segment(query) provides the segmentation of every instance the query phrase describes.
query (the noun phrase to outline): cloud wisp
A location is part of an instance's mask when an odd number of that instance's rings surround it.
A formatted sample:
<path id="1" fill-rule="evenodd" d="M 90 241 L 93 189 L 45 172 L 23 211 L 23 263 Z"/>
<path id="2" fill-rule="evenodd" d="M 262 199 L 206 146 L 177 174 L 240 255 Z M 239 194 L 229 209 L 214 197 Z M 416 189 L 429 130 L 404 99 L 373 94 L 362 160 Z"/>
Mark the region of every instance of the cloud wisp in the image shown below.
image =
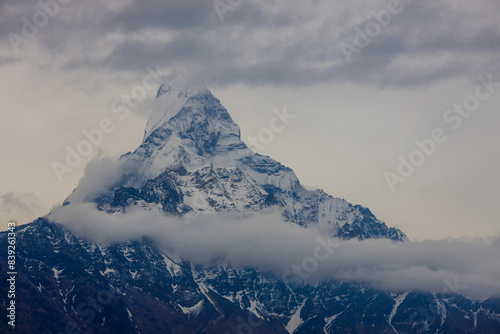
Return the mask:
<path id="1" fill-rule="evenodd" d="M 136 208 L 124 213 L 111 214 L 98 210 L 89 202 L 64 206 L 53 211 L 48 217 L 51 221 L 62 224 L 76 235 L 98 243 L 109 243 L 150 238 L 165 252 L 196 264 L 210 265 L 222 263 L 238 267 L 249 267 L 271 272 L 279 278 L 298 280 L 312 284 L 330 278 L 346 281 L 359 281 L 379 288 L 397 291 L 417 290 L 438 293 L 446 287 L 445 282 L 455 280 L 467 288 L 459 292 L 470 298 L 484 298 L 500 294 L 500 268 L 497 263 L 500 253 L 500 239 L 454 239 L 431 241 L 397 243 L 387 240 L 339 240 L 329 238 L 314 227 L 304 228 L 284 221 L 278 212 L 263 214 L 227 214 L 199 215 L 190 219 L 189 223 L 177 217 L 166 216 L 156 208 Z M 306 263 L 317 255 L 321 252 L 321 261 L 317 261 L 312 270 L 304 270 L 311 266 Z"/>

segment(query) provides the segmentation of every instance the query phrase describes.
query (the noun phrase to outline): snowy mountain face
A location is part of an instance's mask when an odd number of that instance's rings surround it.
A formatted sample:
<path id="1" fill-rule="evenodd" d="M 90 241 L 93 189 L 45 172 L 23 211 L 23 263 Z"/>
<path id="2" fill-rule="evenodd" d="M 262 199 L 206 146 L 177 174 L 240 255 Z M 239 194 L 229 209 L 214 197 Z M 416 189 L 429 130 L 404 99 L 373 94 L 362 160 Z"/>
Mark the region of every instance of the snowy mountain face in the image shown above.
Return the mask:
<path id="1" fill-rule="evenodd" d="M 389 228 L 375 217 L 367 208 L 350 204 L 342 199 L 333 197 L 320 190 L 312 191 L 304 189 L 293 171 L 270 158 L 251 151 L 241 139 L 239 126 L 234 123 L 227 111 L 206 88 L 181 90 L 162 84 L 157 95 L 157 101 L 147 126 L 142 144 L 132 153 L 124 158 L 137 162 L 144 168 L 139 188 L 125 184 L 114 190 L 113 199 L 109 198 L 108 203 L 101 202 L 101 208 L 114 211 L 119 209 L 124 210 L 129 206 L 157 203 L 166 213 L 189 214 L 229 211 L 247 211 L 258 212 L 268 208 L 278 207 L 289 222 L 305 226 L 321 223 L 330 226 L 332 236 L 346 238 L 387 238 L 399 241 L 407 241 L 405 234 L 396 228 Z M 165 203 L 165 195 L 170 203 Z"/>
<path id="2" fill-rule="evenodd" d="M 473 301 L 460 296 L 417 292 L 394 293 L 352 283 L 330 280 L 314 285 L 289 283 L 269 273 L 250 268 L 237 268 L 226 265 L 196 265 L 160 250 L 152 240 L 99 244 L 77 237 L 68 229 L 45 218 L 19 228 L 17 234 L 17 333 L 333 333 L 500 333 L 500 299 Z M 268 157 L 254 153 L 241 141 L 239 128 L 232 120 L 227 111 L 207 89 L 178 89 L 163 84 L 158 93 L 157 102 L 147 126 L 142 144 L 134 151 L 122 157 L 122 161 L 141 166 L 137 171 L 128 174 L 106 191 L 87 199 L 103 212 L 127 214 L 130 209 L 156 207 L 166 215 L 185 217 L 222 212 L 262 213 L 277 209 L 288 223 L 309 227 L 319 224 L 327 227 L 329 235 L 347 239 L 387 238 L 398 242 L 407 242 L 406 234 L 395 228 L 389 228 L 366 208 L 329 195 L 320 190 L 310 191 L 303 188 L 293 171 Z M 8 333 L 6 310 L 1 309 L 0 333 Z M 7 266 L 6 257 L 0 257 L 1 279 L 6 280 Z M 0 233 L 0 246 L 7 250 L 7 233 Z M 63 205 L 71 205 L 78 200 L 73 194 Z M 1 285 L 2 294 L 7 295 L 7 285 Z"/>
<path id="3" fill-rule="evenodd" d="M 252 154 L 240 139 L 240 129 L 232 120 L 228 112 L 220 103 L 207 89 L 195 90 L 179 90 L 161 85 L 156 103 L 150 119 L 147 124 L 143 142 L 130 157 L 139 161 L 149 168 L 150 175 L 159 175 L 166 167 L 174 165 L 182 165 L 189 170 L 193 170 L 208 164 L 224 166 L 236 158 Z"/>

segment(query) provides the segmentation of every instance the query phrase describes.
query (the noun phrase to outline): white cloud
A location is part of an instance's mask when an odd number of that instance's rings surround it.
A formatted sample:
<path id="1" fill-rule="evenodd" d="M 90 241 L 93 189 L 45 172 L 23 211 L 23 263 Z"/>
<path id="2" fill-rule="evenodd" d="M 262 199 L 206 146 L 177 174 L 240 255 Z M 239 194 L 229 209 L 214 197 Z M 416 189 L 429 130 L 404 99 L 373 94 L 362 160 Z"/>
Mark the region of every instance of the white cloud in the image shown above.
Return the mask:
<path id="1" fill-rule="evenodd" d="M 109 214 L 98 210 L 90 203 L 65 206 L 55 210 L 48 217 L 53 221 L 62 224 L 78 236 L 100 243 L 119 242 L 129 240 L 140 240 L 144 237 L 151 238 L 164 251 L 197 264 L 225 263 L 238 267 L 250 267 L 272 272 L 280 279 L 288 272 L 287 278 L 296 275 L 291 269 L 295 266 L 303 269 L 311 267 L 305 263 L 316 255 L 315 251 L 319 246 L 318 237 L 325 238 L 316 228 L 304 228 L 284 221 L 278 212 L 251 215 L 231 214 L 198 215 L 188 222 L 178 217 L 166 216 L 156 208 L 135 208 L 126 213 Z M 323 249 L 315 270 L 305 270 L 306 277 L 298 276 L 311 284 L 329 278 L 347 281 L 361 281 L 383 289 L 400 290 L 419 290 L 437 293 L 447 289 L 446 281 L 453 282 L 456 278 L 460 284 L 467 287 L 458 292 L 470 297 L 479 298 L 500 294 L 500 288 L 498 259 L 500 255 L 500 243 L 498 239 L 450 239 L 446 240 L 398 243 L 387 240 L 344 241 L 334 240 L 340 244 L 325 258 L 328 250 Z"/>

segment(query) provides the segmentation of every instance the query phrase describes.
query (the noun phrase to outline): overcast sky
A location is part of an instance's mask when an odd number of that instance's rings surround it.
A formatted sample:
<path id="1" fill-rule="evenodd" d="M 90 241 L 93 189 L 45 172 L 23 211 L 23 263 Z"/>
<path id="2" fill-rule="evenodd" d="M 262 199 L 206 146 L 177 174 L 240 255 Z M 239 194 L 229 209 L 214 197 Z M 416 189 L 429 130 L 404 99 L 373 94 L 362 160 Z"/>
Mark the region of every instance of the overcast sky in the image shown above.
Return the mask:
<path id="1" fill-rule="evenodd" d="M 4 1 L 0 2 L 0 83 L 1 97 L 0 148 L 2 159 L 0 178 L 0 219 L 28 222 L 61 203 L 78 183 L 87 162 L 93 157 L 105 155 L 117 156 L 135 148 L 141 141 L 159 81 L 143 83 L 154 73 L 164 81 L 175 75 L 205 82 L 240 126 L 245 141 L 267 127 L 275 109 L 285 109 L 297 117 L 261 151 L 293 169 L 305 187 L 324 189 L 327 193 L 370 208 L 378 218 L 403 230 L 413 240 L 466 236 L 498 235 L 500 231 L 499 179 L 500 161 L 500 86 L 494 83 L 500 81 L 500 2 L 495 0 L 377 1 L 291 1 L 229 0 L 205 1 L 183 0 L 155 1 Z M 109 118 L 114 126 L 99 145 L 60 182 L 53 170 L 53 161 L 64 162 L 68 147 L 75 148 L 85 138 L 82 131 L 96 129 L 104 118 Z M 131 114 L 121 118 L 113 111 L 117 102 L 139 91 L 137 87 L 143 87 L 149 96 L 130 108 Z M 415 139 L 428 144 L 434 133 L 434 145 L 426 146 L 432 154 L 419 153 Z M 400 157 L 418 162 L 413 172 L 400 167 Z M 453 106 L 466 103 L 460 114 Z"/>

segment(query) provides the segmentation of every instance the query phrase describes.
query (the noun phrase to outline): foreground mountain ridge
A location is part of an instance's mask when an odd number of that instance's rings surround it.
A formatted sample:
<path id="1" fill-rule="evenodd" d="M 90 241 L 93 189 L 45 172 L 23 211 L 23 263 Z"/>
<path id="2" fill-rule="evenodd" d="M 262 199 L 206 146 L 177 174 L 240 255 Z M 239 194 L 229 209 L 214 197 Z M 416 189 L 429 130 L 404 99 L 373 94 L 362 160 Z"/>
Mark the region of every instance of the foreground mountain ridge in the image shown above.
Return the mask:
<path id="1" fill-rule="evenodd" d="M 240 269 L 224 265 L 196 266 L 161 252 L 151 240 L 106 244 L 96 244 L 75 236 L 62 226 L 41 218 L 32 223 L 21 227 L 17 233 L 17 318 L 16 333 L 297 333 L 498 333 L 500 329 L 500 299 L 477 301 L 449 293 L 393 292 L 376 289 L 357 283 L 326 281 L 315 286 L 306 284 L 290 285 L 270 274 L 253 269 Z M 11 333 L 6 323 L 6 311 L 2 309 L 1 333 Z M 7 271 L 7 264 L 3 258 L 0 263 L 3 280 Z M 0 233 L 0 245 L 7 245 L 6 234 Z"/>
<path id="2" fill-rule="evenodd" d="M 17 229 L 17 333 L 402 333 L 500 333 L 500 301 L 494 298 L 483 301 L 475 301 L 450 293 L 393 292 L 376 289 L 360 284 L 329 280 L 313 285 L 303 283 L 291 284 L 269 273 L 250 268 L 237 268 L 222 264 L 201 266 L 193 264 L 164 252 L 150 239 L 113 243 L 95 243 L 77 236 L 62 225 L 52 222 L 49 215 Z M 158 209 L 166 215 L 188 218 L 201 214 L 240 212 L 263 213 L 271 209 L 279 209 L 284 219 L 292 224 L 308 227 L 320 225 L 327 228 L 328 235 L 346 239 L 361 239 L 382 238 L 402 242 L 409 242 L 403 232 L 380 221 L 368 209 L 331 196 L 320 190 L 310 191 L 303 188 L 293 171 L 268 157 L 254 153 L 241 141 L 239 128 L 219 101 L 204 87 L 178 89 L 164 84 L 158 92 L 156 105 L 146 128 L 143 142 L 137 149 L 121 158 L 122 163 L 135 166 L 104 191 L 79 196 L 78 189 L 63 203 L 68 207 L 82 202 L 91 203 L 103 212 L 125 214 L 135 208 Z M 0 332 L 10 333 L 5 315 L 1 315 Z M 3 256 L 0 261 L 2 279 L 6 279 L 7 265 Z M 0 245 L 7 247 L 7 234 L 0 233 Z"/>

